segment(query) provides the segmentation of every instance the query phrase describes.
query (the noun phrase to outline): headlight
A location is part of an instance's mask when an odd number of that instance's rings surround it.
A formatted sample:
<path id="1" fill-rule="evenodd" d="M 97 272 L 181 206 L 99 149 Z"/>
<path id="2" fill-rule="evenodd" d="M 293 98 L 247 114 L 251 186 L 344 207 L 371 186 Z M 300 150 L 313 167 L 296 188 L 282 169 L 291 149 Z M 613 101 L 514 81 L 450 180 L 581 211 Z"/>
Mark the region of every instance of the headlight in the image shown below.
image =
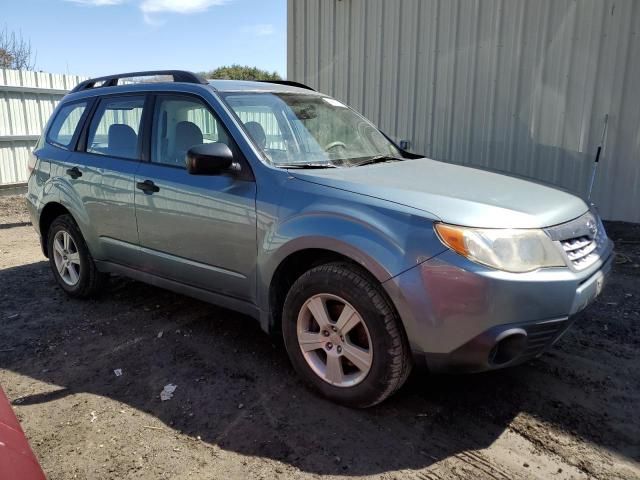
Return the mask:
<path id="1" fill-rule="evenodd" d="M 494 268 L 510 272 L 529 272 L 542 267 L 567 266 L 560 253 L 551 240 L 542 230 L 534 229 L 490 229 L 470 228 L 436 223 L 435 228 L 442 242 L 457 253 L 475 262 Z"/>

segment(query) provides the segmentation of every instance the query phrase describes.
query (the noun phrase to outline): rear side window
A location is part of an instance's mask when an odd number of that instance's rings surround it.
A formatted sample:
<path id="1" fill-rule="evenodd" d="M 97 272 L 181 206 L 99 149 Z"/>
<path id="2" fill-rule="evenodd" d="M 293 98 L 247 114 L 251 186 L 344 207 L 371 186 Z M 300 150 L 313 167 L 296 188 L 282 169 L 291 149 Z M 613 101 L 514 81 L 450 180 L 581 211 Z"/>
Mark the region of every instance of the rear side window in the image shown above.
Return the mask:
<path id="1" fill-rule="evenodd" d="M 130 159 L 139 159 L 139 136 L 145 96 L 127 96 L 125 97 L 110 97 L 102 99 L 93 117 L 89 130 L 87 142 L 87 152 L 102 155 Z"/>
<path id="2" fill-rule="evenodd" d="M 79 102 L 62 106 L 53 121 L 47 135 L 47 142 L 66 149 L 70 148 L 75 133 L 77 129 L 83 114 L 87 107 L 87 102 Z"/>

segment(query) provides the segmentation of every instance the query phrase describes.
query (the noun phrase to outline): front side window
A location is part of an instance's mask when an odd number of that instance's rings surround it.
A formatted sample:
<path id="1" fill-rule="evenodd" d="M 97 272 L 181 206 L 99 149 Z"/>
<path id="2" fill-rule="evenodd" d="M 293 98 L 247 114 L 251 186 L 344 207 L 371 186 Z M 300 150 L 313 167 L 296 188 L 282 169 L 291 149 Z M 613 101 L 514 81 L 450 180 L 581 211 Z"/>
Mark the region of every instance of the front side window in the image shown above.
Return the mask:
<path id="1" fill-rule="evenodd" d="M 87 102 L 79 102 L 63 106 L 58 113 L 52 123 L 47 136 L 48 141 L 60 147 L 69 149 L 75 133 L 83 114 L 87 107 Z"/>
<path id="2" fill-rule="evenodd" d="M 87 152 L 96 154 L 128 159 L 139 159 L 139 145 L 138 141 L 145 97 L 141 96 L 127 96 L 125 97 L 109 97 L 102 99 L 93 117 L 89 130 L 87 145 Z"/>
<path id="3" fill-rule="evenodd" d="M 229 138 L 221 124 L 211 111 L 199 100 L 186 97 L 165 95 L 157 98 L 154 114 L 151 143 L 151 162 L 185 168 L 185 159 L 187 151 L 193 146 L 206 143 L 221 142 L 231 146 Z"/>
<path id="4" fill-rule="evenodd" d="M 348 167 L 370 162 L 372 159 L 389 157 L 398 159 L 403 155 L 376 127 L 360 115 L 335 99 L 313 94 L 262 92 L 229 92 L 223 95 L 226 102 L 234 111 L 245 127 L 248 134 L 272 164 L 276 166 L 335 166 Z"/>
<path id="5" fill-rule="evenodd" d="M 272 152 L 277 151 L 283 152 L 287 149 L 286 144 L 275 113 L 268 107 L 256 105 L 239 105 L 235 112 L 238 116 L 251 136 L 261 149 Z"/>

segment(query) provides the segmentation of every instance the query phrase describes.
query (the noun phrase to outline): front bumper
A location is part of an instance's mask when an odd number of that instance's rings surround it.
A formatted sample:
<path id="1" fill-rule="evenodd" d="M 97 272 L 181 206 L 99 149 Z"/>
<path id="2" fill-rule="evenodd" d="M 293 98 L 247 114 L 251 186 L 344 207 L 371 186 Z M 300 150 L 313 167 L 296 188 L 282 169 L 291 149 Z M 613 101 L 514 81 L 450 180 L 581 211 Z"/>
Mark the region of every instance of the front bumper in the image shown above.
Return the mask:
<path id="1" fill-rule="evenodd" d="M 417 363 L 424 363 L 432 371 L 474 372 L 511 366 L 538 356 L 561 337 L 573 321 L 573 316 L 593 301 L 601 291 L 611 268 L 613 244 L 609 241 L 599 260 L 588 269 L 579 273 L 566 268 L 550 268 L 522 274 L 498 271 L 474 263 L 449 250 L 387 281 L 383 285 L 396 306 L 402 320 Z"/>

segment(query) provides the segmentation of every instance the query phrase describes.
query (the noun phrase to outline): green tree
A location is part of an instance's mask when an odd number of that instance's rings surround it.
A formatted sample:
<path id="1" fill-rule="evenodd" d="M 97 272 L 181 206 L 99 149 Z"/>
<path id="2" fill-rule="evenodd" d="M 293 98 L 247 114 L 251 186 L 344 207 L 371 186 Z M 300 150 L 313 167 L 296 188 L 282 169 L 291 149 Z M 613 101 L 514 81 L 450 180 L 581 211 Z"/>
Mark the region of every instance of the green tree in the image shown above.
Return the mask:
<path id="1" fill-rule="evenodd" d="M 201 72 L 200 75 L 208 79 L 223 79 L 246 80 L 280 80 L 281 78 L 277 72 L 271 72 L 254 67 L 253 67 L 235 64 L 228 66 L 223 66 L 207 72 Z"/>

